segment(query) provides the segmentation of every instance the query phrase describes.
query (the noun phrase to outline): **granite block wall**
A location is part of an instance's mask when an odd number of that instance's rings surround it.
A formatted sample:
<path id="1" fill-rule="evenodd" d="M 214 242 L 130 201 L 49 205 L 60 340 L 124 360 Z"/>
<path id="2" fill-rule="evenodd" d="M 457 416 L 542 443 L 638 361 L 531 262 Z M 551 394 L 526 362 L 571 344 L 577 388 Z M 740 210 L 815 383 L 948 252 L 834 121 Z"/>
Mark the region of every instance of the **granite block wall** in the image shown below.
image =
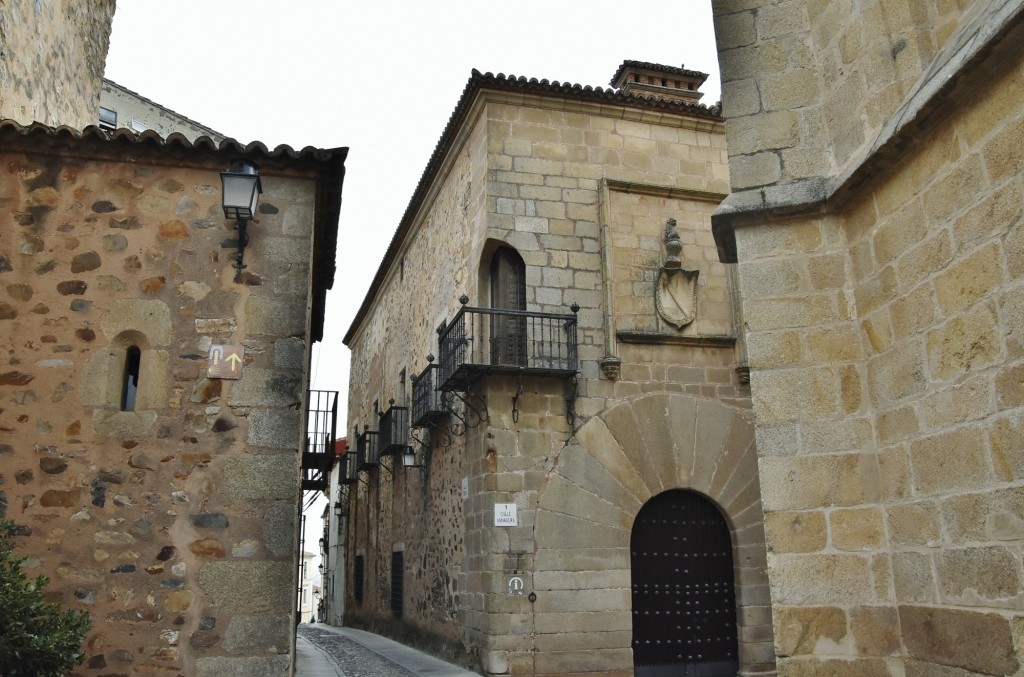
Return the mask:
<path id="1" fill-rule="evenodd" d="M 740 664 L 747 674 L 773 670 L 770 613 L 749 393 L 739 368 L 733 273 L 717 260 L 709 216 L 724 194 L 729 180 L 720 120 L 571 103 L 554 96 L 528 99 L 484 90 L 433 181 L 390 268 L 368 297 L 368 310 L 351 329 L 350 433 L 376 424 L 375 408 L 408 401 L 410 375 L 424 369 L 428 351 L 438 356 L 436 329 L 454 316 L 464 291 L 471 305 L 490 306 L 488 266 L 498 246 L 514 247 L 525 263 L 527 309 L 562 314 L 577 302 L 580 372 L 576 380 L 487 376 L 449 404 L 457 414 L 422 432 L 424 470 L 369 470 L 351 493 L 349 557 L 363 555 L 367 569 L 362 602 L 346 597 L 346 619 L 434 648 L 489 675 L 632 674 L 629 550 L 631 522 L 644 502 L 667 489 L 690 489 L 711 497 L 731 523 L 736 571 Z M 681 329 L 667 324 L 656 311 L 655 282 L 666 255 L 664 237 L 667 219 L 676 218 L 682 244 L 682 267 L 697 271 L 696 320 Z M 391 613 L 391 553 L 405 552 L 402 616 Z M 496 503 L 515 503 L 520 521 L 512 528 L 494 527 Z M 524 579 L 524 595 L 509 594 L 511 576 Z M 613 374 L 601 368 L 608 356 L 619 366 Z M 443 573 L 444 588 L 430 586 Z"/>
<path id="2" fill-rule="evenodd" d="M 116 158 L 120 147 L 104 146 L 104 154 L 75 153 L 72 139 L 57 153 L 44 152 L 47 143 L 35 140 L 40 152 L 6 146 L 0 166 L 0 339 L 4 356 L 0 374 L 0 514 L 15 523 L 17 550 L 28 556 L 26 572 L 50 576 L 49 598 L 89 612 L 93 621 L 80 674 L 288 674 L 294 622 L 298 461 L 308 357 L 311 242 L 315 181 L 298 174 L 266 172 L 259 215 L 252 226 L 247 268 L 236 281 L 233 261 L 235 233 L 221 211 L 219 173 L 227 161 L 194 159 L 189 166 L 149 157 L 142 146 Z M 213 344 L 233 344 L 245 349 L 238 380 L 208 377 L 208 360 Z M 128 352 L 133 346 L 140 351 L 134 407 L 122 402 Z"/>
<path id="3" fill-rule="evenodd" d="M 746 323 L 779 674 L 914 675 L 1019 674 L 1024 657 L 1020 639 L 1022 578 L 1015 456 L 1019 453 L 1019 316 L 1021 199 L 1020 138 L 1022 110 L 1017 96 L 1022 70 L 1020 3 L 925 3 L 901 2 L 716 3 L 734 194 L 715 218 L 734 223 L 743 315 Z M 812 75 L 793 61 L 798 57 L 812 62 L 821 78 L 815 93 Z M 743 190 L 756 185 L 761 196 L 744 204 Z M 800 166 L 817 188 L 801 185 Z M 793 161 L 816 156 L 820 167 Z"/>

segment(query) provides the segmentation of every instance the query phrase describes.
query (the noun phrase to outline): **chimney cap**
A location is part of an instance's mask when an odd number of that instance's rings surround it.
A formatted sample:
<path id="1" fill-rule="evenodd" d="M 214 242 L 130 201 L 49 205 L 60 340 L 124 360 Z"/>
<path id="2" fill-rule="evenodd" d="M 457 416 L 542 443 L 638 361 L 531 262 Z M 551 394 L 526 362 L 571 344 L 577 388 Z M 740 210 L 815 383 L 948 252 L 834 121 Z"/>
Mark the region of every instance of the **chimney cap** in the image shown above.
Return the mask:
<path id="1" fill-rule="evenodd" d="M 698 90 L 708 77 L 707 73 L 674 66 L 630 60 L 625 60 L 618 68 L 609 84 L 624 94 L 648 96 L 658 98 L 696 102 L 704 95 Z"/>

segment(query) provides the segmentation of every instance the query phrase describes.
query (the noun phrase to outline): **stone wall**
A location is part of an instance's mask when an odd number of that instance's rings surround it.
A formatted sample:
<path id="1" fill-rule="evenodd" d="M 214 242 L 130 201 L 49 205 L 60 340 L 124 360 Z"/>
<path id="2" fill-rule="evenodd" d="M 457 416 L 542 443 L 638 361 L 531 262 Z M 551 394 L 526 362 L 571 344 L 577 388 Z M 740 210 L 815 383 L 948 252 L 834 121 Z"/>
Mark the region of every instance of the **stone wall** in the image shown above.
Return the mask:
<path id="1" fill-rule="evenodd" d="M 81 675 L 143 672 L 161 675 L 288 674 L 295 608 L 298 459 L 308 361 L 310 273 L 316 182 L 314 174 L 264 169 L 260 214 L 252 226 L 247 269 L 236 283 L 232 224 L 222 217 L 219 174 L 229 159 L 194 153 L 186 164 L 170 157 L 188 150 L 63 137 L 38 134 L 21 140 L 6 127 L 0 182 L 3 226 L 0 230 L 0 338 L 5 356 L 0 373 L 0 460 L 0 514 L 16 523 L 17 549 L 28 556 L 26 572 L 50 576 L 49 597 L 63 605 L 88 611 L 92 618 Z M 207 360 L 213 344 L 239 345 L 245 350 L 240 380 L 207 378 Z M 126 411 L 121 401 L 128 348 L 141 349 L 136 406 Z"/>
<path id="2" fill-rule="evenodd" d="M 723 111 L 727 119 L 732 190 L 729 207 L 738 211 L 824 198 L 830 180 L 850 172 L 871 151 L 872 145 L 912 89 L 927 75 L 935 60 L 970 10 L 972 0 L 945 2 L 861 0 L 787 0 L 719 0 L 714 3 L 716 33 L 722 77 Z"/>
<path id="3" fill-rule="evenodd" d="M 104 79 L 99 94 L 99 106 L 112 110 L 117 114 L 116 128 L 127 128 L 139 133 L 150 129 L 165 138 L 173 133 L 181 133 L 193 142 L 201 136 L 207 136 L 217 143 L 225 139 L 223 135 L 182 115 L 157 104 L 126 88 L 109 80 Z"/>
<path id="4" fill-rule="evenodd" d="M 451 406 L 457 413 L 433 432 L 421 431 L 429 449 L 424 470 L 371 470 L 351 494 L 349 558 L 364 555 L 367 569 L 363 604 L 346 599 L 346 618 L 452 654 L 489 674 L 631 674 L 629 538 L 633 517 L 649 498 L 671 488 L 691 489 L 711 497 L 733 528 L 742 670 L 752 673 L 772 671 L 771 626 L 749 394 L 739 375 L 730 271 L 716 260 L 709 214 L 724 194 L 728 178 L 721 122 L 709 118 L 567 102 L 557 94 L 520 98 L 485 90 L 474 100 L 452 147 L 417 213 L 401 226 L 410 233 L 368 301 L 368 312 L 349 330 L 352 355 L 349 430 L 376 428 L 372 402 L 409 401 L 398 375 L 403 367 L 423 369 L 427 352 L 437 355 L 437 326 L 453 317 L 462 291 L 472 305 L 489 305 L 488 266 L 498 245 L 513 246 L 525 262 L 527 309 L 565 314 L 577 302 L 581 372 L 575 384 L 556 378 L 487 377 Z M 676 218 L 683 246 L 683 267 L 699 270 L 696 321 L 680 330 L 657 316 L 653 286 L 665 256 L 664 229 L 669 217 Z M 405 551 L 405 603 L 400 620 L 389 612 L 390 556 L 397 549 Z M 495 503 L 516 503 L 520 525 L 508 529 L 494 527 Z M 434 607 L 420 605 L 442 573 L 446 587 Z M 601 363 L 610 356 L 619 362 L 619 374 L 607 379 Z M 523 596 L 509 594 L 509 577 L 525 579 Z"/>
<path id="5" fill-rule="evenodd" d="M 1017 92 L 1024 76 L 1020 3 L 741 3 L 716 5 L 726 98 L 733 170 L 758 157 L 783 158 L 798 147 L 795 137 L 761 152 L 748 144 L 776 138 L 774 121 L 798 119 L 817 107 L 824 125 L 799 127 L 835 164 L 807 170 L 823 187 L 819 193 L 800 193 L 792 177 L 761 167 L 744 178 L 734 170 L 734 188 L 789 182 L 787 215 L 770 198 L 738 220 L 739 202 L 719 213 L 735 229 L 755 414 L 779 674 L 910 675 L 1018 674 L 1024 662 L 1021 634 L 1024 575 L 1020 562 L 1020 415 L 1021 246 L 1022 196 L 1020 145 L 1024 114 Z M 805 56 L 821 66 L 825 87 L 771 108 L 771 89 L 763 85 L 745 113 L 737 94 L 743 82 L 783 84 L 792 75 L 764 60 L 740 62 L 740 27 L 757 25 L 760 51 L 782 55 L 789 39 L 803 43 Z M 771 30 L 768 20 L 786 5 L 795 28 L 803 27 L 810 40 Z"/>
<path id="6" fill-rule="evenodd" d="M 4 45 L 0 59 L 0 119 L 12 119 L 24 124 L 39 122 L 53 126 L 66 125 L 79 129 L 97 122 L 100 89 L 108 49 L 110 28 L 115 8 L 115 0 L 101 0 L 97 2 L 41 2 L 37 0 L 11 0 L 0 7 L 0 44 Z"/>
<path id="7" fill-rule="evenodd" d="M 365 559 L 364 601 L 356 602 L 351 585 L 346 591 L 345 622 L 413 640 L 455 660 L 470 660 L 471 651 L 463 646 L 458 618 L 462 591 L 462 565 L 465 554 L 465 527 L 462 506 L 462 480 L 465 476 L 464 439 L 439 432 L 433 439 L 428 431 L 419 431 L 433 446 L 429 467 L 422 471 L 380 470 L 361 475 L 365 479 L 350 489 L 345 578 L 354 584 L 354 557 L 361 554 Z M 349 344 L 352 351 L 347 420 L 350 449 L 355 449 L 358 432 L 379 429 L 377 411 L 383 412 L 392 398 L 400 405 L 410 402 L 412 378 L 427 366 L 427 353 L 437 354 L 437 326 L 450 319 L 460 293 L 475 290 L 475 270 L 449 267 L 450 262 L 466 260 L 479 238 L 475 224 L 481 216 L 481 205 L 472 195 L 481 190 L 486 164 L 483 132 L 478 128 L 452 158 L 432 200 L 432 208 L 423 214 L 424 226 L 417 230 L 382 292 L 374 300 L 374 310 Z M 391 552 L 402 549 L 407 566 L 405 612 L 399 622 L 394 622 L 390 607 Z"/>

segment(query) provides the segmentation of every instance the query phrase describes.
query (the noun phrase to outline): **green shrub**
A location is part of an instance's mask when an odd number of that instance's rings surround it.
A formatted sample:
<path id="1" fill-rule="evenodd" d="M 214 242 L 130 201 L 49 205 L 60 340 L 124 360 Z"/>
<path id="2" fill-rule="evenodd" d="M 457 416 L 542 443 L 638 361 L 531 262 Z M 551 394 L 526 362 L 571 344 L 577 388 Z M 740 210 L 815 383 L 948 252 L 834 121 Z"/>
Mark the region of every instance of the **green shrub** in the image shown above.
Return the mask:
<path id="1" fill-rule="evenodd" d="M 14 555 L 9 533 L 13 525 L 10 521 L 0 520 L 0 677 L 60 677 L 83 660 L 83 655 L 80 649 L 90 625 L 89 614 L 83 611 L 63 610 L 58 604 L 46 602 L 41 591 L 49 581 L 47 577 L 41 575 L 32 580 L 20 570 L 25 558 Z"/>

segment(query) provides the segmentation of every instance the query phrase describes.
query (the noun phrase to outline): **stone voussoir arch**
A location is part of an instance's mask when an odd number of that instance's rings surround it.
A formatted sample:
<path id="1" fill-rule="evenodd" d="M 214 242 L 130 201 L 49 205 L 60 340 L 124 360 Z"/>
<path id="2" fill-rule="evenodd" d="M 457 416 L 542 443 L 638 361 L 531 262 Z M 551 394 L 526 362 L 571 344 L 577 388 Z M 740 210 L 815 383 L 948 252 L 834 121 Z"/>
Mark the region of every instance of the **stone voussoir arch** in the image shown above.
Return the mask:
<path id="1" fill-rule="evenodd" d="M 575 442 L 562 449 L 538 497 L 535 539 L 538 568 L 553 564 L 578 573 L 586 569 L 603 572 L 629 589 L 630 537 L 635 518 L 645 503 L 658 494 L 675 489 L 695 491 L 710 499 L 725 517 L 732 537 L 738 611 L 748 606 L 764 606 L 767 593 L 765 570 L 765 543 L 752 412 L 707 398 L 685 394 L 663 392 L 640 395 L 615 404 L 588 420 L 575 434 Z M 629 608 L 621 610 L 620 630 L 629 630 Z M 572 577 L 554 574 L 550 580 L 568 580 Z"/>
<path id="2" fill-rule="evenodd" d="M 605 544 L 628 548 L 633 519 L 647 500 L 669 489 L 692 489 L 712 500 L 727 518 L 737 548 L 748 544 L 749 527 L 761 527 L 762 521 L 752 412 L 709 399 L 678 393 L 645 394 L 617 403 L 587 421 L 575 435 L 577 443 L 564 447 L 538 500 L 538 523 L 545 512 L 594 523 L 623 532 L 613 541 Z M 538 548 L 565 546 L 563 541 L 546 542 L 545 530 L 539 528 L 536 537 Z M 757 529 L 762 535 L 754 543 L 763 547 L 763 529 Z M 573 495 L 567 499 L 563 494 L 568 490 Z"/>

